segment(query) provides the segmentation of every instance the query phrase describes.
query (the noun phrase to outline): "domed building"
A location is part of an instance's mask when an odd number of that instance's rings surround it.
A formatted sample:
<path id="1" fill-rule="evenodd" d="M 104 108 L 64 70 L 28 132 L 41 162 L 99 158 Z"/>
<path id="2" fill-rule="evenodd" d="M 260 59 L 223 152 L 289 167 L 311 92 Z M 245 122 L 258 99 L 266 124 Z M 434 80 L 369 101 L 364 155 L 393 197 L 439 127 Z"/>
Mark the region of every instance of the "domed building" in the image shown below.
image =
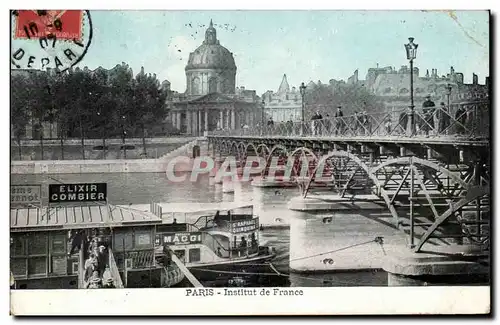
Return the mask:
<path id="1" fill-rule="evenodd" d="M 211 20 L 206 32 L 204 42 L 190 54 L 185 70 L 186 78 L 186 89 L 185 93 L 173 96 L 169 114 L 171 124 L 182 133 L 192 135 L 200 135 L 207 131 L 226 129 L 238 129 L 246 125 L 251 126 L 260 122 L 262 109 L 259 98 L 254 90 L 247 90 L 243 87 L 236 87 L 236 73 L 237 69 L 233 55 L 228 49 L 221 45 L 217 37 L 217 33 Z"/>
<path id="2" fill-rule="evenodd" d="M 187 87 L 186 94 L 189 96 L 197 96 L 212 93 L 234 94 L 235 88 L 236 66 L 233 55 L 230 51 L 221 45 L 216 36 L 216 31 L 211 20 L 209 28 L 206 30 L 204 42 L 194 52 L 190 53 L 188 63 L 185 68 L 186 74 Z"/>

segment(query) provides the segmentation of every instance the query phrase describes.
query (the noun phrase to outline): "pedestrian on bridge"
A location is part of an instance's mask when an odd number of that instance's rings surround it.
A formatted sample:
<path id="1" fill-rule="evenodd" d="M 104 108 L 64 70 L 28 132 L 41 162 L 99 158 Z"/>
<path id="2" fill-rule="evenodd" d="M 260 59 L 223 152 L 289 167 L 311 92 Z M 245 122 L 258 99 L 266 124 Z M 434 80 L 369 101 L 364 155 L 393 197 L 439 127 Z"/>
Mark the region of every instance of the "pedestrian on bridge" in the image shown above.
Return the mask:
<path id="1" fill-rule="evenodd" d="M 401 130 L 400 130 L 402 134 L 405 134 L 407 132 L 408 122 L 408 115 L 406 111 L 404 111 L 400 113 L 399 120 L 399 126 Z"/>
<path id="2" fill-rule="evenodd" d="M 427 137 L 429 135 L 429 131 L 434 131 L 435 127 L 434 122 L 435 108 L 435 104 L 431 99 L 431 95 L 426 95 L 426 99 L 422 105 L 423 117 L 421 128 L 424 132 Z"/>
<path id="3" fill-rule="evenodd" d="M 364 124 L 363 120 L 363 116 L 356 111 L 354 113 L 353 130 L 356 136 L 357 135 L 364 135 L 364 129 L 363 124 Z"/>
<path id="4" fill-rule="evenodd" d="M 336 126 L 335 135 L 341 134 L 343 133 L 343 125 L 344 127 L 343 119 L 344 113 L 343 115 L 342 107 L 339 105 L 335 114 Z"/>
<path id="5" fill-rule="evenodd" d="M 465 131 L 465 126 L 467 115 L 467 113 L 465 107 L 462 105 L 460 105 L 457 110 L 455 114 L 455 118 L 456 132 L 459 134 L 463 134 Z"/>
<path id="6" fill-rule="evenodd" d="M 267 125 L 268 131 L 273 131 L 274 127 L 274 122 L 272 116 L 271 116 L 267 122 Z"/>
<path id="7" fill-rule="evenodd" d="M 293 133 L 293 122 L 291 116 L 290 118 L 286 123 L 286 127 L 287 133 L 288 135 L 292 135 Z"/>
<path id="8" fill-rule="evenodd" d="M 438 119 L 438 130 L 439 134 L 448 133 L 448 128 L 450 124 L 449 106 L 448 108 L 443 101 L 442 103 L 441 101 L 439 110 L 438 110 L 436 115 Z"/>
<path id="9" fill-rule="evenodd" d="M 329 114 L 326 114 L 326 116 L 323 123 L 325 131 L 328 134 L 326 135 L 330 135 L 331 127 L 331 119 Z"/>

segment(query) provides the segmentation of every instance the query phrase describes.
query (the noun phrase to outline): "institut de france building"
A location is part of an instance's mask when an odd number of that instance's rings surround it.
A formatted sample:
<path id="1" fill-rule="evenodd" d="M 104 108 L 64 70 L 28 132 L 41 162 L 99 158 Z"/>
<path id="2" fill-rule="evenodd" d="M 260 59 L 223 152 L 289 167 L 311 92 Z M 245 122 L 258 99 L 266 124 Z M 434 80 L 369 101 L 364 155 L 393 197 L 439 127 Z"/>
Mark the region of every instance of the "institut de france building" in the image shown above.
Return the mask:
<path id="1" fill-rule="evenodd" d="M 259 98 L 254 91 L 247 90 L 243 87 L 236 87 L 236 76 L 237 68 L 233 55 L 228 49 L 221 45 L 217 37 L 216 30 L 211 22 L 205 33 L 205 39 L 202 44 L 191 53 L 185 68 L 186 80 L 186 91 L 182 94 L 174 94 L 169 104 L 169 122 L 182 133 L 194 135 L 200 135 L 207 131 L 222 129 L 236 129 L 260 123 L 262 109 Z"/>

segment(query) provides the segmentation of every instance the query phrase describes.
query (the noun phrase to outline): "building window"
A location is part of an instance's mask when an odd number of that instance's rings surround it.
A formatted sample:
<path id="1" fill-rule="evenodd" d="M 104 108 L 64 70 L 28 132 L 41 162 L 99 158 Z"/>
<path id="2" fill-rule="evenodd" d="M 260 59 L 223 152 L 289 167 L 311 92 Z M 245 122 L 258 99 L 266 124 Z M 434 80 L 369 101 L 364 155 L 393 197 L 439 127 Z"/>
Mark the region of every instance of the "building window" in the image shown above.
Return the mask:
<path id="1" fill-rule="evenodd" d="M 113 249 L 116 251 L 131 250 L 133 249 L 133 239 L 132 232 L 115 232 L 114 235 L 113 245 Z"/>
<path id="2" fill-rule="evenodd" d="M 26 276 L 27 274 L 27 260 L 24 256 L 24 258 L 11 257 L 11 262 L 10 264 L 12 273 L 16 276 Z"/>
<path id="3" fill-rule="evenodd" d="M 194 95 L 199 95 L 201 93 L 200 90 L 200 79 L 198 77 L 194 77 L 192 80 L 191 89 L 191 93 Z"/>
<path id="4" fill-rule="evenodd" d="M 41 256 L 39 257 L 30 257 L 28 260 L 28 274 L 31 275 L 43 275 L 47 273 L 47 260 L 46 256 Z"/>
<path id="5" fill-rule="evenodd" d="M 51 269 L 50 269 L 52 274 L 65 274 L 68 272 L 67 267 L 67 259 L 66 255 L 67 249 L 67 242 L 66 237 L 67 237 L 65 233 L 55 233 L 50 237 Z"/>
<path id="6" fill-rule="evenodd" d="M 401 88 L 403 89 L 400 89 L 400 94 L 404 94 L 409 93 L 409 90 L 405 88 Z"/>
<path id="7" fill-rule="evenodd" d="M 209 93 L 213 93 L 217 92 L 217 82 L 216 78 L 213 78 L 213 77 L 209 79 Z"/>
<path id="8" fill-rule="evenodd" d="M 148 248 L 152 246 L 152 236 L 150 231 L 149 230 L 147 231 L 136 231 L 135 234 L 135 248 L 140 248 L 138 249 L 144 248 Z"/>
<path id="9" fill-rule="evenodd" d="M 185 250 L 183 249 L 181 250 L 175 250 L 174 253 L 179 259 L 180 260 L 184 263 L 185 261 Z"/>
<path id="10" fill-rule="evenodd" d="M 35 233 L 31 233 L 28 237 L 28 254 L 31 255 L 45 255 L 47 252 L 47 234 L 45 233 L 39 232 L 41 233 L 33 232 Z"/>
<path id="11" fill-rule="evenodd" d="M 189 262 L 199 262 L 201 259 L 201 253 L 199 248 L 195 248 L 193 249 L 189 249 Z"/>

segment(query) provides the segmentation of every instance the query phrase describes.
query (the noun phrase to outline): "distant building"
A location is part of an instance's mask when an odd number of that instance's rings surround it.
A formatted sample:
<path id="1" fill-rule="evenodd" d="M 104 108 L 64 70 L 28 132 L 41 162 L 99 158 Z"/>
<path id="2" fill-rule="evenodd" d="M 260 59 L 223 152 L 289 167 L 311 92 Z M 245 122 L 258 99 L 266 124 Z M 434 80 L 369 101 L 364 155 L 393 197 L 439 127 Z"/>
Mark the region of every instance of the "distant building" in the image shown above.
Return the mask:
<path id="1" fill-rule="evenodd" d="M 300 121 L 302 117 L 302 113 L 301 109 L 302 101 L 300 91 L 295 87 L 290 88 L 287 79 L 286 74 L 284 74 L 281 82 L 276 93 L 271 90 L 269 90 L 262 95 L 262 99 L 264 103 L 264 107 L 266 118 L 272 117 L 274 122 L 285 122 L 289 120 L 296 121 Z"/>
<path id="2" fill-rule="evenodd" d="M 441 101 L 447 103 L 447 85 L 451 85 L 450 105 L 453 113 L 456 109 L 457 105 L 466 105 L 481 101 L 486 101 L 489 96 L 489 78 L 487 77 L 484 85 L 479 84 L 477 75 L 473 73 L 473 80 L 472 84 L 465 84 L 463 74 L 455 71 L 451 66 L 448 74 L 439 76 L 437 69 L 427 70 L 425 76 L 420 76 L 418 67 L 414 67 L 413 74 L 414 104 L 416 109 L 420 109 L 426 95 L 431 95 L 431 99 L 438 105 Z M 408 108 L 410 104 L 410 81 L 411 73 L 409 68 L 404 64 L 398 71 L 390 66 L 381 68 L 377 67 L 368 69 L 365 80 L 359 80 L 357 69 L 349 79 L 349 83 L 362 85 L 385 103 L 385 107 L 393 112 Z"/>
<path id="3" fill-rule="evenodd" d="M 170 109 L 169 122 L 182 133 L 193 135 L 203 134 L 204 131 L 210 131 L 220 129 L 238 129 L 246 125 L 250 126 L 257 123 L 260 118 L 260 101 L 254 90 L 247 90 L 243 87 L 235 88 L 235 80 L 237 67 L 232 53 L 226 48 L 222 46 L 217 38 L 215 29 L 211 20 L 210 24 L 205 33 L 205 39 L 202 44 L 191 53 L 185 69 L 187 87 L 184 93 L 174 93 L 169 102 Z"/>

